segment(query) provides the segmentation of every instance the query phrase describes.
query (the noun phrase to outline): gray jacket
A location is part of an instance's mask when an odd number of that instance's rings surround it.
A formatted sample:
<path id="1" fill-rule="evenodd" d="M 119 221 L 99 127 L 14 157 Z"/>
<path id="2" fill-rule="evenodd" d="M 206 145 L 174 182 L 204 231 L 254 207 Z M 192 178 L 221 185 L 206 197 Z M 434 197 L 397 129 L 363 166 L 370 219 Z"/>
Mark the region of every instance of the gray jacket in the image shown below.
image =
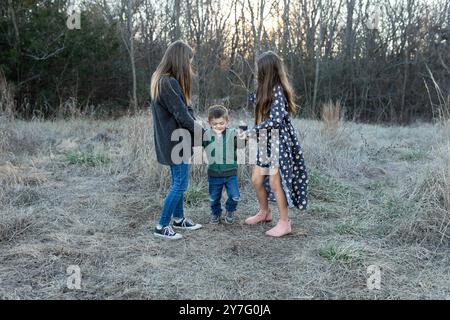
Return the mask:
<path id="1" fill-rule="evenodd" d="M 171 137 L 174 130 L 181 128 L 187 129 L 191 134 L 191 148 L 194 144 L 194 130 L 203 133 L 203 129 L 199 124 L 195 122 L 195 118 L 191 107 L 186 105 L 186 100 L 179 83 L 174 77 L 164 76 L 159 81 L 159 93 L 158 98 L 151 102 L 151 109 L 153 117 L 154 139 L 157 161 L 164 165 L 174 165 L 171 156 L 172 151 L 175 145 L 179 144 L 181 140 L 179 141 L 171 141 Z M 201 144 L 201 136 L 200 138 L 200 146 Z M 190 151 L 192 155 L 192 147 Z M 180 154 L 183 155 L 182 151 Z"/>

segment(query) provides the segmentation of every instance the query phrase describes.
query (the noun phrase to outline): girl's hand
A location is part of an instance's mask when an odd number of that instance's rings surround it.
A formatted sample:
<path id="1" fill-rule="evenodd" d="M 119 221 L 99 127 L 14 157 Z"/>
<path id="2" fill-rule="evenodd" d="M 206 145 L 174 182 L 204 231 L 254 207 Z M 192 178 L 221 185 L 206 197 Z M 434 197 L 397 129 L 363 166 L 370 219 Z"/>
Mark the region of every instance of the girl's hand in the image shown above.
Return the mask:
<path id="1" fill-rule="evenodd" d="M 253 91 L 252 93 L 249 93 L 247 97 L 249 103 L 255 103 L 256 101 L 256 95 Z"/>
<path id="2" fill-rule="evenodd" d="M 247 131 L 243 131 L 238 133 L 238 138 L 242 140 L 247 140 L 248 138 L 248 133 Z"/>

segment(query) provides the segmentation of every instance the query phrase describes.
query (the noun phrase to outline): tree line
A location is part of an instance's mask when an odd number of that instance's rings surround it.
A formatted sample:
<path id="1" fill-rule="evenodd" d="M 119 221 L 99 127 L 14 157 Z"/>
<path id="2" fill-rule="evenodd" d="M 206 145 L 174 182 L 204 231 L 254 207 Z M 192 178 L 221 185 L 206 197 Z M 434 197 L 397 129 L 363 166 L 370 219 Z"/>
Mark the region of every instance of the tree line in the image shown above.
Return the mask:
<path id="1" fill-rule="evenodd" d="M 0 87 L 3 86 L 0 112 L 7 107 L 21 117 L 50 117 L 89 113 L 107 116 L 125 111 L 135 112 L 149 105 L 149 81 L 168 44 L 176 39 L 185 39 L 195 50 L 195 71 L 194 104 L 200 111 L 215 103 L 222 103 L 233 109 L 247 107 L 247 94 L 254 89 L 255 59 L 260 52 L 271 49 L 282 56 L 288 68 L 302 116 L 314 118 L 319 116 L 322 104 L 332 102 L 344 106 L 345 117 L 352 120 L 408 123 L 417 119 L 430 120 L 447 113 L 450 100 L 450 3 L 446 0 L 381 0 L 375 2 L 368 0 L 154 0 L 5 0 L 0 3 Z M 75 20 L 79 12 L 79 28 L 70 28 L 68 18 L 73 12 Z"/>

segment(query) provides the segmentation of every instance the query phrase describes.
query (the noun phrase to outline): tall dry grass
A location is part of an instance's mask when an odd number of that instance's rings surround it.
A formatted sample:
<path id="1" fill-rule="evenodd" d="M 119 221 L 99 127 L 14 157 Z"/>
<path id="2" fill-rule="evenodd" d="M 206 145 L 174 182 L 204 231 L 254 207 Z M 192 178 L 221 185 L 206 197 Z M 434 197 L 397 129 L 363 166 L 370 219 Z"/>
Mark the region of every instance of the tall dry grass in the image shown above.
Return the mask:
<path id="1" fill-rule="evenodd" d="M 409 217 L 402 219 L 399 223 L 398 228 L 395 228 L 394 234 L 403 240 L 417 242 L 436 249 L 443 245 L 448 247 L 450 243 L 450 142 L 445 145 L 436 146 L 433 150 L 435 158 L 422 167 L 417 169 L 416 177 L 412 183 L 402 185 L 402 190 L 401 194 L 405 197 L 405 201 L 409 201 L 417 205 L 418 210 L 410 213 Z"/>
<path id="2" fill-rule="evenodd" d="M 321 117 L 323 124 L 322 132 L 329 134 L 331 136 L 337 134 L 342 125 L 344 117 L 344 113 L 340 101 L 333 103 L 330 99 L 330 101 L 322 105 L 321 112 Z"/>
<path id="3" fill-rule="evenodd" d="M 435 78 L 432 72 L 426 64 L 427 70 L 434 88 L 435 93 L 438 100 L 438 102 L 434 104 L 431 94 L 430 89 L 425 79 L 424 82 L 428 95 L 433 114 L 434 119 L 444 123 L 450 120 L 450 91 L 448 91 L 446 95 L 445 92 L 438 83 Z"/>
<path id="4" fill-rule="evenodd" d="M 14 99 L 14 86 L 7 82 L 5 75 L 0 67 L 0 118 L 5 117 L 8 119 L 13 120 L 15 115 L 16 109 L 16 103 Z"/>

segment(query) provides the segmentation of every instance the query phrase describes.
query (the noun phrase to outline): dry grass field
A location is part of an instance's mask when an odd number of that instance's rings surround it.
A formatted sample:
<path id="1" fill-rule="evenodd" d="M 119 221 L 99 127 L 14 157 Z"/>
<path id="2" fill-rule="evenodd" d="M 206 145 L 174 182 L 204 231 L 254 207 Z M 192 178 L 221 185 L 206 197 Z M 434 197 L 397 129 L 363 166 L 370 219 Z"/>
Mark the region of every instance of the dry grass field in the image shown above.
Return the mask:
<path id="1" fill-rule="evenodd" d="M 205 164 L 192 166 L 189 190 L 186 194 L 186 215 L 203 224 L 205 228 L 194 232 L 184 232 L 183 240 L 172 242 L 153 238 L 152 231 L 170 182 L 169 170 L 157 164 L 153 150 L 153 134 L 150 115 L 145 114 L 108 121 L 85 119 L 28 122 L 0 120 L 0 299 L 450 299 L 450 127 L 448 123 L 418 124 L 407 127 L 389 127 L 337 121 L 330 124 L 325 121 L 296 120 L 310 176 L 310 206 L 307 212 L 290 211 L 295 233 L 280 239 L 267 238 L 263 233 L 273 224 L 248 227 L 242 221 L 257 210 L 256 198 L 249 179 L 250 166 L 241 166 L 239 174 L 242 198 L 238 208 L 237 221 L 232 225 L 209 226 L 209 205 Z M 67 267 L 71 265 L 79 265 L 82 275 L 81 290 L 67 289 Z M 367 288 L 368 269 L 371 264 L 381 269 L 381 287 L 378 291 Z"/>

